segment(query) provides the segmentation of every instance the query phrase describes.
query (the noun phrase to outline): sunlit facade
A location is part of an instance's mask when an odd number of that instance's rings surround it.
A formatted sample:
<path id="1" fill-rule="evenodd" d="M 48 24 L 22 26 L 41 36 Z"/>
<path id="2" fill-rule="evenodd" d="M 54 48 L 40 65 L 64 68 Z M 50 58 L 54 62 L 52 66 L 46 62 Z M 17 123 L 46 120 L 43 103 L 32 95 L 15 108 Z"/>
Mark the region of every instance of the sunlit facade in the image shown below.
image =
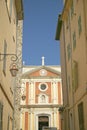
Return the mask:
<path id="1" fill-rule="evenodd" d="M 61 122 L 60 115 L 58 109 L 63 104 L 62 93 L 61 75 L 61 70 L 60 66 L 45 66 L 41 65 L 43 66 L 24 66 L 23 69 L 23 74 L 21 82 L 22 83 L 21 88 L 21 94 L 26 96 L 26 98 L 25 100 L 21 100 L 20 111 L 20 129 L 25 130 L 42 130 L 43 127 L 54 127 L 60 130 L 62 130 L 61 127 Z"/>
<path id="2" fill-rule="evenodd" d="M 66 0 L 65 3 L 63 10 L 61 15 L 59 15 L 58 24 L 56 34 L 56 40 L 60 40 L 61 58 L 61 72 L 63 83 L 62 81 L 63 90 L 64 108 L 63 115 L 64 121 L 62 125 L 63 129 L 66 130 L 85 130 L 87 127 L 87 84 L 87 1 L 85 0 Z"/>
<path id="3" fill-rule="evenodd" d="M 16 54 L 17 50 L 16 48 L 17 46 L 17 31 L 18 21 L 23 19 L 23 15 L 22 2 L 21 0 L 0 0 L 0 126 L 0 130 L 13 130 L 14 125 L 13 127 L 14 116 L 13 118 L 14 110 L 14 93 L 15 81 L 14 83 L 15 78 L 12 77 L 9 70 L 12 62 L 12 58 L 10 54 Z M 2 56 L 1 54 L 9 54 L 9 56 Z"/>

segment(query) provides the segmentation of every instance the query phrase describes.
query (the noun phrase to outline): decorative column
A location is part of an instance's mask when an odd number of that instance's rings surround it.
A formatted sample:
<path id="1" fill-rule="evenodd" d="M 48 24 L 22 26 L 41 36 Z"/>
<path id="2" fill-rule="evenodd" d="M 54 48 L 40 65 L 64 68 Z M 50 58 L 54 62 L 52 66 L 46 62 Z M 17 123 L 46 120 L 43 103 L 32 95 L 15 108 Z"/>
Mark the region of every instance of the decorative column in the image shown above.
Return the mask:
<path id="1" fill-rule="evenodd" d="M 57 88 L 57 84 L 55 80 L 54 80 L 52 84 L 53 90 L 53 98 L 52 96 L 53 100 L 53 103 L 56 104 L 57 102 L 57 93 L 58 89 Z"/>
<path id="2" fill-rule="evenodd" d="M 32 108 L 30 108 L 30 130 L 34 130 L 31 128 L 33 128 L 33 124 L 32 117 Z"/>
<path id="3" fill-rule="evenodd" d="M 28 105 L 29 101 L 28 102 L 29 96 L 29 82 L 26 82 L 26 105 Z"/>
<path id="4" fill-rule="evenodd" d="M 54 127 L 57 127 L 57 112 L 55 107 L 54 110 Z"/>
<path id="5" fill-rule="evenodd" d="M 28 130 L 28 121 L 29 119 L 28 112 L 25 112 L 25 130 Z"/>
<path id="6" fill-rule="evenodd" d="M 20 114 L 20 129 L 24 128 L 23 123 L 24 125 L 23 121 L 24 123 L 24 113 L 23 109 L 21 109 Z"/>
<path id="7" fill-rule="evenodd" d="M 30 98 L 29 96 L 30 102 L 30 104 L 33 104 L 34 102 L 34 93 L 33 95 L 34 91 L 34 82 L 32 82 L 34 81 L 30 82 L 30 89 L 29 94 Z"/>

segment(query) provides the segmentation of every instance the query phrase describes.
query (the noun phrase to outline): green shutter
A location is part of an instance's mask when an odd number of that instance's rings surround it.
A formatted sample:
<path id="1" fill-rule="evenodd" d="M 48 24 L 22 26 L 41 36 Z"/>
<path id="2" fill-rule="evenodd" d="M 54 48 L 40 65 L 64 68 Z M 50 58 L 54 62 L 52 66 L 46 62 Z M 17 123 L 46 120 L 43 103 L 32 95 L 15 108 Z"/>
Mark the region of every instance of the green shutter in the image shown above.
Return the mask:
<path id="1" fill-rule="evenodd" d="M 7 130 L 9 130 L 9 124 L 10 116 L 8 114 L 8 119 Z"/>
<path id="2" fill-rule="evenodd" d="M 69 75 L 67 79 L 68 81 L 67 82 L 69 91 L 70 89 L 70 77 Z"/>
<path id="3" fill-rule="evenodd" d="M 74 31 L 73 36 L 73 51 L 76 47 L 76 33 Z"/>
<path id="4" fill-rule="evenodd" d="M 79 124 L 79 130 L 84 130 L 84 117 L 83 106 L 83 102 L 81 102 L 78 106 L 78 112 Z"/>
<path id="5" fill-rule="evenodd" d="M 10 18 L 12 13 L 12 8 L 13 0 L 10 0 L 10 4 L 9 8 L 10 6 L 9 13 Z"/>
<path id="6" fill-rule="evenodd" d="M 71 48 L 69 43 L 67 46 L 67 52 L 68 62 L 70 60 L 71 54 Z"/>
<path id="7" fill-rule="evenodd" d="M 79 36 L 81 34 L 82 30 L 82 25 L 81 20 L 81 16 L 79 16 L 78 21 L 78 26 Z"/>
<path id="8" fill-rule="evenodd" d="M 72 0 L 71 9 L 71 18 L 73 16 L 74 12 L 74 7 L 73 2 Z"/>
<path id="9" fill-rule="evenodd" d="M 6 56 L 4 56 L 3 65 L 3 71 L 6 76 Z M 7 52 L 7 44 L 5 40 L 4 41 L 4 54 L 8 53 Z"/>
<path id="10" fill-rule="evenodd" d="M 3 113 L 3 106 L 1 102 L 0 105 L 0 130 L 2 130 L 2 125 Z"/>
<path id="11" fill-rule="evenodd" d="M 73 61 L 72 76 L 72 86 L 75 91 L 78 87 L 78 63 L 75 61 Z"/>

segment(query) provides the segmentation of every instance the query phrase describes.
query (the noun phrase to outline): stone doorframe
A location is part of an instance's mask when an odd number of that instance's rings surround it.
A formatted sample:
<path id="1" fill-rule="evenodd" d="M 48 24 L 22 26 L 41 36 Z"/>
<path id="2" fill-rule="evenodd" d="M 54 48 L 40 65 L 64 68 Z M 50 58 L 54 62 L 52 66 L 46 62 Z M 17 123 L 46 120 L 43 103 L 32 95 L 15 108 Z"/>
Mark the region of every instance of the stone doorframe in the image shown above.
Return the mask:
<path id="1" fill-rule="evenodd" d="M 38 117 L 41 116 L 47 116 L 49 120 L 49 126 L 51 126 L 51 113 L 39 113 L 35 115 L 35 126 L 36 130 L 38 130 Z"/>

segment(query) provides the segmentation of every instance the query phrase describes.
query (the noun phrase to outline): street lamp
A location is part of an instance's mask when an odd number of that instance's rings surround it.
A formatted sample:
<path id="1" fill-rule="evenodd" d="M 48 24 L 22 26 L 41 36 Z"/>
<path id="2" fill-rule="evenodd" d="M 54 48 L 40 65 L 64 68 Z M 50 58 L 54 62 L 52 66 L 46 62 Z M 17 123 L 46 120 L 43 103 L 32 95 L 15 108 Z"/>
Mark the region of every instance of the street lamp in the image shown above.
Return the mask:
<path id="1" fill-rule="evenodd" d="M 15 62 L 16 62 L 18 58 L 16 54 L 1 54 L 0 52 L 0 61 L 6 60 L 5 59 L 6 56 L 11 56 L 12 65 L 11 63 L 10 67 L 10 71 L 12 76 L 15 77 L 16 77 L 18 70 L 18 68 Z"/>
<path id="2" fill-rule="evenodd" d="M 61 114 L 64 110 L 65 109 L 64 106 L 60 106 L 58 109 L 58 110 Z"/>
<path id="3" fill-rule="evenodd" d="M 23 94 L 21 98 L 23 99 L 21 100 L 25 100 L 26 99 L 26 95 Z"/>
<path id="4" fill-rule="evenodd" d="M 18 69 L 16 64 L 14 63 L 12 63 L 10 67 L 10 71 L 12 76 L 15 77 L 17 75 Z"/>
<path id="5" fill-rule="evenodd" d="M 24 87 L 16 87 L 18 93 L 18 90 L 22 90 L 22 91 L 19 93 L 18 94 L 20 94 L 20 97 L 21 97 L 22 101 L 24 101 L 26 99 L 26 96 L 24 92 Z M 23 89 L 23 90 L 22 90 Z"/>

